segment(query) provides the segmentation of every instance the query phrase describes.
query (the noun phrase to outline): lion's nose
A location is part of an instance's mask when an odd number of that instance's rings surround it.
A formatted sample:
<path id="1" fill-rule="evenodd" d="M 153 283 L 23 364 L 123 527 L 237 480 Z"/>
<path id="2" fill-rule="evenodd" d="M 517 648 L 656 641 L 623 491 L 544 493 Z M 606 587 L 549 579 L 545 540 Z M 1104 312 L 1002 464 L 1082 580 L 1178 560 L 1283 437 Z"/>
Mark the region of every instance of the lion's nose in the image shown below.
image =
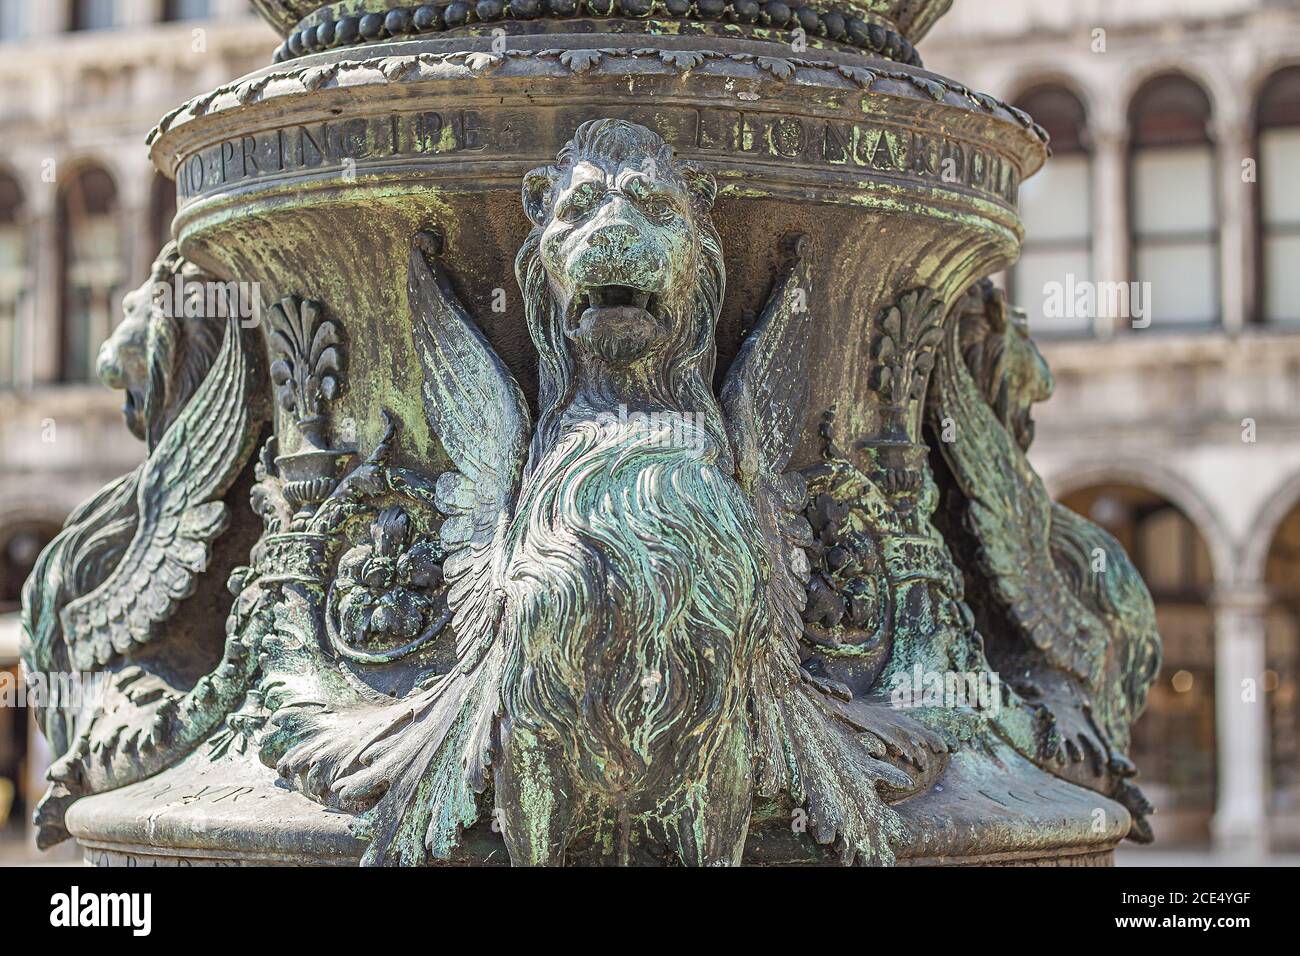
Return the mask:
<path id="1" fill-rule="evenodd" d="M 98 354 L 96 370 L 99 378 L 103 384 L 110 388 L 121 388 L 125 387 L 123 372 L 116 360 L 115 353 L 111 341 L 106 341 L 101 347 Z"/>
<path id="2" fill-rule="evenodd" d="M 625 196 L 615 192 L 610 192 L 592 222 L 592 228 L 587 239 L 590 245 L 608 252 L 619 253 L 631 251 L 643 236 L 637 225 L 636 218 L 632 213 L 632 205 Z"/>
<path id="3" fill-rule="evenodd" d="M 620 222 L 612 222 L 598 227 L 589 235 L 589 242 L 591 246 L 615 253 L 626 253 L 634 249 L 641 237 L 640 233 L 632 223 Z"/>

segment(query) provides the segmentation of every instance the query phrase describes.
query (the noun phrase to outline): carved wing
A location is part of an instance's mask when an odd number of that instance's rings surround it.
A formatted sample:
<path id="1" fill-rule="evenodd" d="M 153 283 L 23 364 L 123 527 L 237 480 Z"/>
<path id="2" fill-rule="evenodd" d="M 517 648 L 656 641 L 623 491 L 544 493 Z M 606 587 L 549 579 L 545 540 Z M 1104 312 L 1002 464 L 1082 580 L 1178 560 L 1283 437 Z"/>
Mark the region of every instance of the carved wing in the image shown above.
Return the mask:
<path id="1" fill-rule="evenodd" d="M 1103 530 L 1052 501 L 1024 454 L 1025 435 L 1004 421 L 1013 400 L 1024 402 L 1025 396 L 1012 394 L 1013 382 L 993 376 L 982 390 L 972 371 L 997 356 L 980 337 L 963 354 L 961 321 L 952 321 L 937 370 L 928 409 L 934 431 L 943 433 L 945 422 L 959 423 L 953 439 L 939 444 L 962 502 L 950 511 L 965 522 L 964 532 L 977 539 L 967 570 L 996 617 L 997 639 L 986 646 L 993 657 L 1002 650 L 1020 685 L 1047 723 L 1016 744 L 1027 755 L 1065 778 L 1105 793 L 1125 804 L 1133 815 L 1132 839 L 1149 843 L 1151 805 L 1130 780 L 1136 770 L 1126 756 L 1130 726 L 1145 705 L 1146 693 L 1160 666 L 1160 644 L 1151 597 L 1119 543 Z M 1103 574 L 1092 566 L 1099 552 L 1108 562 Z"/>
<path id="2" fill-rule="evenodd" d="M 247 395 L 252 383 L 248 357 L 237 318 L 229 320 L 222 347 L 208 375 L 143 466 L 137 492 L 138 523 L 135 534 L 112 573 L 92 591 L 69 603 L 60 614 L 73 665 L 88 671 L 150 641 L 182 600 L 193 594 L 198 576 L 207 570 L 212 542 L 227 528 L 229 508 L 221 499 L 243 468 L 257 438 L 257 423 Z"/>
<path id="3" fill-rule="evenodd" d="M 789 239 L 789 256 L 775 282 L 758 324 L 743 344 L 727 374 L 721 396 L 728 433 L 737 456 L 737 468 L 743 487 L 752 495 L 774 563 L 768 594 L 768 606 L 772 621 L 772 642 L 767 656 L 789 683 L 798 673 L 798 636 L 802 629 L 800 615 L 806 599 L 807 560 L 800 546 L 812 537 L 798 511 L 802 508 L 803 482 L 797 475 L 783 475 L 801 433 L 808 392 L 807 357 L 812 318 L 809 308 L 810 280 L 805 237 Z"/>
<path id="4" fill-rule="evenodd" d="M 785 792 L 808 811 L 811 834 L 822 844 L 837 842 L 842 862 L 892 863 L 892 843 L 901 836 L 901 823 L 880 794 L 907 792 L 914 783 L 907 774 L 881 759 L 887 745 L 852 722 L 801 670 L 799 645 L 809 568 L 803 546 L 811 542 L 811 529 L 800 513 L 806 498 L 805 484 L 797 474 L 784 474 L 802 431 L 808 388 L 807 357 L 812 328 L 810 266 L 803 237 L 795 240 L 759 321 L 728 370 L 721 400 L 742 486 L 752 494 L 760 528 L 769 546 L 772 562 L 763 627 L 752 664 L 750 709 L 757 767 L 757 790 L 767 798 Z"/>
<path id="5" fill-rule="evenodd" d="M 409 262 L 409 302 L 413 317 L 413 338 L 424 371 L 423 400 L 428 421 L 457 469 L 439 477 L 436 506 L 447 516 L 441 535 L 448 552 L 443 567 L 457 641 L 457 664 L 426 688 L 395 704 L 323 712 L 306 718 L 295 733 L 296 742 L 276 763 L 281 776 L 303 778 L 317 795 L 363 813 L 362 820 L 371 842 L 363 863 L 418 863 L 452 854 L 462 830 L 478 818 L 477 795 L 486 789 L 494 721 L 499 709 L 500 672 L 506 651 L 497 639 L 502 599 L 497 585 L 500 531 L 509 520 L 525 462 L 531 426 L 525 398 L 513 377 L 460 304 L 437 260 L 439 238 L 426 233 L 415 236 Z"/>
<path id="6" fill-rule="evenodd" d="M 758 323 L 742 345 L 726 376 L 721 397 L 730 436 L 737 452 L 740 474 L 747 487 L 766 475 L 779 474 L 787 465 L 802 430 L 802 421 L 807 401 L 807 345 L 812 325 L 809 307 L 810 284 L 806 237 L 796 236 L 786 240 L 788 254 Z"/>
<path id="7" fill-rule="evenodd" d="M 940 448 L 967 503 L 967 525 L 980 544 L 977 562 L 990 589 L 1024 639 L 1054 666 L 1075 675 L 1086 688 L 1094 689 L 1100 684 L 1104 663 L 1106 626 L 1076 596 L 1061 577 L 1050 549 L 1053 502 L 1012 435 L 1003 425 L 978 388 L 961 353 L 959 322 L 951 321 L 941 353 L 931 395 L 933 416 L 957 423 L 953 441 L 940 441 Z"/>
<path id="8" fill-rule="evenodd" d="M 28 673 L 37 674 L 70 670 L 71 664 L 60 613 L 70 596 L 84 593 L 93 583 L 107 576 L 125 551 L 138 524 L 137 492 L 140 475 L 145 468 L 143 464 L 112 482 L 71 513 L 63 529 L 39 557 L 23 589 L 21 654 Z M 73 740 L 81 708 L 41 707 L 34 712 L 55 757 L 64 755 Z"/>
<path id="9" fill-rule="evenodd" d="M 424 373 L 422 396 L 427 419 L 456 468 L 439 479 L 438 506 L 448 517 L 441 534 L 450 553 L 443 570 L 451 586 L 449 602 L 455 613 L 454 623 L 463 643 L 480 618 L 485 598 L 494 592 L 495 584 L 485 572 L 491 562 L 498 529 L 508 521 L 524 466 L 532 426 L 525 398 L 513 376 L 460 304 L 436 258 L 442 244 L 436 235 L 420 232 L 413 241 L 410 258 L 408 296 L 414 320 L 413 335 Z"/>
<path id="10" fill-rule="evenodd" d="M 1121 544 L 1103 529 L 1060 504 L 1054 502 L 1051 532 L 1051 549 L 1058 570 L 1074 592 L 1107 623 L 1110 639 L 1106 656 L 1106 672 L 1103 686 L 1092 694 L 1096 718 L 1117 750 L 1127 753 L 1132 725 L 1143 711 L 1149 687 L 1159 673 L 1162 652 L 1152 597 Z M 1098 551 L 1107 556 L 1106 573 L 1094 573 L 1093 567 Z"/>

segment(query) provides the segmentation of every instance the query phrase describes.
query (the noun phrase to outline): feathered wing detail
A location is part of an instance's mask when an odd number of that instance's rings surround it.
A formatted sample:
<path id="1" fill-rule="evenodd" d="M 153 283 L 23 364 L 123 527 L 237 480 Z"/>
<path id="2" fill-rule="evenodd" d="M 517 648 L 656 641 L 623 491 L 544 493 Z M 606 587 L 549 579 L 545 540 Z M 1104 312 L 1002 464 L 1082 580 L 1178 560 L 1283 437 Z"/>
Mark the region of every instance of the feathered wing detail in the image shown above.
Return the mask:
<path id="1" fill-rule="evenodd" d="M 856 726 L 801 670 L 799 645 L 809 568 L 803 547 L 811 542 L 811 529 L 800 513 L 807 493 L 802 480 L 795 474 L 784 474 L 802 431 L 808 389 L 807 356 L 812 329 L 810 264 L 802 236 L 795 241 L 757 325 L 746 340 L 728 372 L 721 396 L 742 485 L 752 495 L 760 527 L 769 547 L 772 562 L 766 602 L 766 618 L 753 641 L 750 705 L 758 794 L 769 799 L 784 793 L 809 813 L 809 831 L 820 844 L 835 843 L 842 862 L 891 864 L 894 844 L 902 835 L 902 823 L 883 797 L 910 791 L 912 778 L 882 758 L 887 750 L 878 738 Z"/>
<path id="2" fill-rule="evenodd" d="M 805 490 L 800 476 L 782 474 L 795 450 L 807 401 L 807 355 L 813 320 L 808 307 L 810 279 L 805 237 L 795 237 L 759 321 L 744 343 L 729 369 L 722 389 L 721 400 L 742 486 L 751 495 L 772 562 L 767 595 L 768 634 L 761 634 L 751 673 L 754 727 L 760 790 L 769 795 L 780 791 L 784 778 L 784 734 L 776 704 L 800 679 L 798 641 L 809 570 L 803 546 L 811 541 L 811 531 L 800 514 Z"/>
<path id="3" fill-rule="evenodd" d="M 736 450 L 742 482 L 749 488 L 769 475 L 780 473 L 788 464 L 801 433 L 808 392 L 807 357 L 813 319 L 809 308 L 811 279 L 806 237 L 800 235 L 785 239 L 786 257 L 758 322 L 741 347 L 726 375 L 721 397 L 729 435 Z"/>
<path id="4" fill-rule="evenodd" d="M 1090 688 L 1098 685 L 1104 669 L 1105 627 L 1066 585 L 1053 561 L 1050 544 L 1053 502 L 1012 435 L 987 403 L 962 358 L 959 321 L 950 323 L 932 393 L 943 417 L 961 423 L 954 440 L 940 445 L 967 505 L 967 528 L 979 541 L 977 561 L 987 583 L 1016 630 L 1054 666 L 1073 675 Z"/>
<path id="5" fill-rule="evenodd" d="M 1130 781 L 1136 771 L 1125 755 L 1131 726 L 1145 705 L 1146 691 L 1160 667 L 1160 642 L 1149 592 L 1118 542 L 1100 528 L 1052 501 L 1024 453 L 1033 433 L 1027 416 L 1029 403 L 1051 392 L 1006 369 L 1016 347 L 1042 365 L 1037 377 L 1050 383 L 1050 376 L 1024 332 L 1002 321 L 982 330 L 964 354 L 962 323 L 954 320 L 944 343 L 930 397 L 932 419 L 961 421 L 955 440 L 939 444 L 958 496 L 956 513 L 975 544 L 967 572 L 995 616 L 996 640 L 987 644 L 991 659 L 1019 675 L 1014 685 L 1048 722 L 1028 755 L 1068 778 L 1108 793 L 1134 812 L 1134 840 L 1150 839 L 1145 817 L 1153 808 Z M 971 367 L 990 368 L 988 383 L 977 383 Z M 1104 571 L 1094 566 L 1100 552 L 1106 563 Z M 997 333 L 1007 337 L 1003 343 L 990 342 Z M 985 352 L 992 345 L 1006 350 Z"/>
<path id="6" fill-rule="evenodd" d="M 521 476 L 530 435 L 530 420 L 523 394 L 505 366 L 459 302 L 437 261 L 438 239 L 422 233 L 413 242 L 409 267 L 409 302 L 413 318 L 413 338 L 424 371 L 423 400 L 427 418 L 457 470 L 442 474 L 437 485 L 437 506 L 446 516 L 441 535 L 448 552 L 443 568 L 457 644 L 457 660 L 452 669 L 399 703 L 296 715 L 295 743 L 277 760 L 280 775 L 301 778 L 316 797 L 362 813 L 360 828 L 371 841 L 363 862 L 370 864 L 416 863 L 449 856 L 458 845 L 461 831 L 479 818 L 478 796 L 487 787 L 504 649 L 498 640 L 501 601 L 498 583 L 498 531 L 509 518 Z"/>
<path id="7" fill-rule="evenodd" d="M 478 797 L 487 786 L 498 697 L 502 650 L 490 645 L 471 667 L 459 666 L 406 699 L 393 704 L 346 707 L 299 715 L 288 709 L 275 717 L 295 741 L 275 763 L 280 776 L 296 780 L 315 799 L 359 814 L 357 832 L 370 841 L 362 862 L 367 865 L 414 865 L 451 856 L 459 845 L 462 831 L 479 819 Z"/>
<path id="8" fill-rule="evenodd" d="M 1093 690 L 1096 717 L 1115 749 L 1127 754 L 1132 726 L 1145 708 L 1148 688 L 1159 673 L 1162 652 L 1152 597 L 1120 543 L 1108 532 L 1060 504 L 1053 505 L 1050 547 L 1057 568 L 1072 589 L 1103 619 L 1111 636 L 1102 686 Z M 1107 564 L 1105 573 L 1093 572 L 1098 553 L 1104 554 Z"/>
<path id="9" fill-rule="evenodd" d="M 800 475 L 784 474 L 801 433 L 808 388 L 807 355 L 813 320 L 808 305 L 811 284 L 804 236 L 789 240 L 789 257 L 783 265 L 759 321 L 742 346 L 727 373 L 721 396 L 728 434 L 734 448 L 741 484 L 754 500 L 764 536 L 771 546 L 773 567 L 768 590 L 768 610 L 773 619 L 772 653 L 762 656 L 776 665 L 788 685 L 798 673 L 798 642 L 809 565 L 801 546 L 811 542 L 811 531 L 800 514 L 806 489 Z"/>
<path id="10" fill-rule="evenodd" d="M 23 589 L 21 657 L 29 674 L 40 674 L 71 670 L 70 651 L 64 638 L 60 613 L 70 597 L 81 593 L 108 574 L 129 545 L 138 522 L 137 505 L 140 476 L 145 467 L 143 463 L 133 471 L 115 480 L 78 508 L 67 519 L 63 529 L 39 557 Z M 55 758 L 65 754 L 75 738 L 81 707 L 41 707 L 34 712 Z"/>
<path id="11" fill-rule="evenodd" d="M 135 534 L 112 573 L 92 591 L 68 603 L 60 616 L 74 668 L 91 671 L 151 640 L 181 601 L 194 592 L 198 576 L 207 570 L 212 543 L 226 528 L 231 514 L 222 498 L 243 468 L 256 441 L 259 422 L 254 421 L 255 409 L 246 399 L 251 370 L 238 319 L 229 320 L 221 350 L 201 386 L 164 435 L 143 468 L 137 487 L 138 522 Z"/>
<path id="12" fill-rule="evenodd" d="M 448 516 L 441 533 L 450 554 L 444 565 L 458 641 L 458 656 L 464 666 L 471 665 L 495 636 L 484 631 L 497 601 L 497 582 L 493 570 L 500 527 L 508 521 L 521 479 L 531 432 L 531 421 L 525 398 L 515 379 L 459 302 L 436 258 L 441 242 L 428 232 L 415 237 L 410 258 L 408 295 L 413 317 L 413 335 L 424 373 L 423 402 L 427 418 L 457 470 L 443 475 L 438 482 L 438 508 Z"/>

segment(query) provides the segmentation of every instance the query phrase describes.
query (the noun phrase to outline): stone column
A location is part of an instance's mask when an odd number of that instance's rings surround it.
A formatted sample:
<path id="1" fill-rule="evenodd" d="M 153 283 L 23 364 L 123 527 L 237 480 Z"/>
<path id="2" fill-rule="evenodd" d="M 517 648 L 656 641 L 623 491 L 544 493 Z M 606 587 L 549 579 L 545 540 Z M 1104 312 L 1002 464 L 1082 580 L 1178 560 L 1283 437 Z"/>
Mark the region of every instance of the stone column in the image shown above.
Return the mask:
<path id="1" fill-rule="evenodd" d="M 1249 125 L 1237 117 L 1230 117 L 1216 129 L 1219 178 L 1219 237 L 1220 305 L 1223 328 L 1230 334 L 1240 333 L 1248 318 L 1248 295 L 1253 282 L 1249 247 L 1253 245 L 1253 191 L 1257 185 L 1243 181 L 1243 162 L 1253 156 Z"/>
<path id="2" fill-rule="evenodd" d="M 14 384 L 20 389 L 30 389 L 35 382 L 35 370 L 39 357 L 37 353 L 37 337 L 40 333 L 40 324 L 36 304 L 36 292 L 35 285 L 39 278 L 36 272 L 36 256 L 34 224 L 28 216 L 23 225 L 26 232 L 26 260 L 24 264 L 27 271 L 27 279 L 18 298 L 16 317 L 18 333 L 18 351 L 15 357 Z"/>
<path id="3" fill-rule="evenodd" d="M 148 275 L 153 261 L 158 251 L 158 243 L 153 232 L 151 203 L 154 172 L 152 166 L 136 155 L 129 159 L 123 158 L 113 166 L 113 171 L 118 187 L 119 212 L 122 222 L 122 251 L 121 264 L 124 287 L 118 293 L 143 281 Z M 109 324 L 115 326 L 120 316 L 114 315 Z"/>
<path id="4" fill-rule="evenodd" d="M 1098 282 L 1127 282 L 1129 278 L 1129 221 L 1127 201 L 1127 170 L 1128 136 L 1121 118 L 1112 122 L 1099 124 L 1093 131 L 1093 279 Z M 1094 332 L 1098 337 L 1107 338 L 1123 330 L 1125 320 L 1099 317 L 1094 320 Z"/>
<path id="5" fill-rule="evenodd" d="M 135 26 L 155 22 L 161 19 L 163 8 L 163 0 L 119 0 L 118 21 L 121 26 Z"/>
<path id="6" fill-rule="evenodd" d="M 19 781 L 19 785 L 25 787 L 25 793 L 29 801 L 29 808 L 35 805 L 32 801 L 37 800 L 46 788 L 45 773 L 53 760 L 47 742 L 31 714 L 35 712 L 29 709 L 27 735 L 27 780 Z M 34 848 L 36 833 L 35 828 L 28 827 L 29 835 Z"/>
<path id="7" fill-rule="evenodd" d="M 30 222 L 32 283 L 31 288 L 29 354 L 31 362 L 27 370 L 30 382 L 37 385 L 56 381 L 60 375 L 59 358 L 62 349 L 60 304 L 61 298 L 59 261 L 60 253 L 56 205 L 52 188 L 48 191 L 50 200 L 34 210 Z"/>
<path id="8" fill-rule="evenodd" d="M 1267 849 L 1266 795 L 1268 783 L 1267 717 L 1262 685 L 1265 666 L 1265 643 L 1268 595 L 1262 586 L 1238 586 L 1215 596 L 1216 643 L 1215 666 L 1218 792 L 1213 828 L 1216 847 L 1222 851 L 1247 855 L 1263 854 Z"/>
<path id="9" fill-rule="evenodd" d="M 42 3 L 32 5 L 28 12 L 27 28 L 33 36 L 46 36 L 59 33 L 67 29 L 71 19 L 71 5 L 66 3 Z"/>

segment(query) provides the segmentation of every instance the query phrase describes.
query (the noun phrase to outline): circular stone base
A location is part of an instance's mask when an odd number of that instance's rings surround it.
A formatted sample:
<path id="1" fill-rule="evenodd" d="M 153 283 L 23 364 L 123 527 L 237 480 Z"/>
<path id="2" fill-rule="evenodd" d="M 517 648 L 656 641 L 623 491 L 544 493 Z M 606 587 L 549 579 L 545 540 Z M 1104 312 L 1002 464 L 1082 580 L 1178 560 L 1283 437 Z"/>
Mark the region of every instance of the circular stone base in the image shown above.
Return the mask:
<path id="1" fill-rule="evenodd" d="M 202 751 L 152 779 L 78 801 L 67 814 L 68 829 L 83 847 L 88 864 L 99 866 L 357 865 L 366 845 L 349 831 L 352 815 L 323 807 L 287 787 L 252 754 L 228 755 L 213 763 Z M 937 785 L 928 792 L 895 806 L 912 833 L 898 853 L 899 865 L 988 866 L 1108 866 L 1115 847 L 1129 829 L 1130 817 L 1121 806 L 1095 793 L 1049 776 L 1010 750 L 996 745 L 989 754 L 964 751 L 956 755 Z M 770 816 L 752 822 L 745 863 L 771 865 L 831 862 L 833 858 L 787 820 Z M 508 862 L 502 840 L 485 823 L 468 832 L 457 863 L 496 865 Z"/>

